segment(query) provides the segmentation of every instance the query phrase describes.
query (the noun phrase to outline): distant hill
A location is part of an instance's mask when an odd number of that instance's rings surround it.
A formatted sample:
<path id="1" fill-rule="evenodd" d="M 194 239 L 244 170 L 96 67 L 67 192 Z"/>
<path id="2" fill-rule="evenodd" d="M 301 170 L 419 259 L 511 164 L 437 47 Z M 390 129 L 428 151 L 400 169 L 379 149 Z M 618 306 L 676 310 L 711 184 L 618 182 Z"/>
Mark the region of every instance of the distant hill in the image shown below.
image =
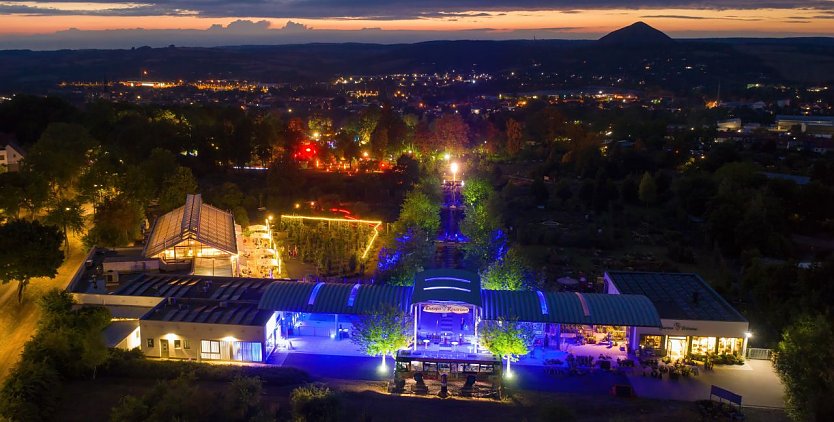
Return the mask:
<path id="1" fill-rule="evenodd" d="M 663 32 L 656 29 L 643 22 L 636 22 L 636 23 L 614 31 L 604 36 L 598 40 L 599 43 L 609 45 L 643 46 L 650 45 L 666 45 L 673 44 L 675 41 Z"/>
<path id="2" fill-rule="evenodd" d="M 553 73 L 552 82 L 542 81 L 537 89 L 554 89 L 572 84 L 578 86 L 616 81 L 623 88 L 657 88 L 690 95 L 695 89 L 714 94 L 720 82 L 724 93 L 734 86 L 744 90 L 750 82 L 769 83 L 800 82 L 810 84 L 834 84 L 834 38 L 751 39 L 673 39 L 643 23 L 637 23 L 594 41 L 550 40 L 469 41 L 435 41 L 410 44 L 311 44 L 254 46 L 138 48 L 125 50 L 60 50 L 54 51 L 0 50 L 0 93 L 48 91 L 62 81 L 109 81 L 139 78 L 140 69 L 149 69 L 153 78 L 165 80 L 236 79 L 266 82 L 304 82 L 328 80 L 338 75 L 374 75 L 407 72 L 429 73 L 458 72 L 518 72 Z M 479 85 L 493 94 L 507 88 L 496 83 Z"/>

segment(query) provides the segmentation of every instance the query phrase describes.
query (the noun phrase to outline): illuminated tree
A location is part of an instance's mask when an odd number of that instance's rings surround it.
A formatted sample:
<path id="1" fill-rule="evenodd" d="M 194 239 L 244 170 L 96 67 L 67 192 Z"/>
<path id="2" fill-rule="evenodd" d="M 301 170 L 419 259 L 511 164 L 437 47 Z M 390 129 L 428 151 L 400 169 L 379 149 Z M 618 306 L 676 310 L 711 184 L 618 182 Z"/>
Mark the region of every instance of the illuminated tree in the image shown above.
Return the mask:
<path id="1" fill-rule="evenodd" d="M 430 198 L 427 194 L 417 189 L 412 189 L 406 196 L 401 209 L 399 218 L 397 222 L 398 231 L 404 231 L 410 227 L 415 227 L 419 228 L 425 233 L 429 235 L 438 232 L 440 225 L 440 207 L 438 203 Z"/>
<path id="2" fill-rule="evenodd" d="M 786 399 L 787 411 L 792 418 L 799 421 L 812 420 L 822 421 L 834 419 L 834 404 L 831 399 L 834 395 L 834 373 L 831 368 L 831 362 L 834 357 L 834 329 L 829 316 L 820 314 L 814 317 L 804 316 L 799 318 L 796 323 L 786 328 L 776 350 L 774 363 L 777 371 L 786 388 Z"/>
<path id="3" fill-rule="evenodd" d="M 394 356 L 398 350 L 408 347 L 412 339 L 410 333 L 413 327 L 411 319 L 399 309 L 391 307 L 386 307 L 374 313 L 359 317 L 353 324 L 353 332 L 350 339 L 362 348 L 365 353 L 372 356 L 382 356 L 382 367 L 386 366 L 386 355 Z"/>
<path id="4" fill-rule="evenodd" d="M 0 226 L 0 282 L 4 284 L 14 281 L 18 281 L 18 301 L 22 302 L 23 293 L 32 278 L 39 277 L 55 277 L 58 269 L 65 257 L 61 249 L 63 237 L 59 229 L 53 226 L 46 226 L 36 221 L 26 221 L 17 219 Z"/>
<path id="5" fill-rule="evenodd" d="M 487 322 L 481 325 L 480 339 L 481 345 L 495 355 L 505 360 L 507 364 L 505 374 L 506 377 L 511 377 L 511 371 L 510 362 L 519 356 L 527 354 L 530 351 L 528 346 L 531 333 L 527 326 L 521 324 L 514 320 L 502 320 Z"/>
<path id="6" fill-rule="evenodd" d="M 487 180 L 480 178 L 474 178 L 467 181 L 462 190 L 463 199 L 466 205 L 471 207 L 484 203 L 494 191 L 493 187 Z"/>
<path id="7" fill-rule="evenodd" d="M 483 288 L 493 290 L 520 290 L 524 288 L 525 282 L 525 264 L 522 258 L 515 249 L 510 249 L 504 257 L 491 263 L 481 275 L 482 285 Z"/>

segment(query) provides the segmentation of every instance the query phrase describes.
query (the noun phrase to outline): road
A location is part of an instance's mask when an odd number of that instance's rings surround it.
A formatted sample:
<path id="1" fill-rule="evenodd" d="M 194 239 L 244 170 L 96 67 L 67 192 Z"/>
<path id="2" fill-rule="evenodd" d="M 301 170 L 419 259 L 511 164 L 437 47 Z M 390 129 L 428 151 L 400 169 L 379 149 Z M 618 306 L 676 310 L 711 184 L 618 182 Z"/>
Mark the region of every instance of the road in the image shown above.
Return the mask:
<path id="1" fill-rule="evenodd" d="M 59 288 L 64 289 L 87 254 L 78 236 L 70 235 L 70 254 L 59 269 L 56 278 L 37 278 L 32 280 L 24 293 L 23 303 L 19 304 L 17 300 L 17 282 L 0 285 L 0 336 L 3 340 L 0 344 L 0 380 L 3 380 L 17 362 L 24 343 L 34 334 L 40 314 L 37 301 L 45 292 L 53 288 Z"/>

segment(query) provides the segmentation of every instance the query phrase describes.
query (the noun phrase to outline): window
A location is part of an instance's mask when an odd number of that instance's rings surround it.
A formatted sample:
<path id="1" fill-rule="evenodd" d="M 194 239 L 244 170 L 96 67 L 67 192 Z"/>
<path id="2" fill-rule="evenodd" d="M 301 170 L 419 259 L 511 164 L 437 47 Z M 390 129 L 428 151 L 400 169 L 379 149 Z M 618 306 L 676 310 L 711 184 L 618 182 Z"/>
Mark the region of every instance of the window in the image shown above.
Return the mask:
<path id="1" fill-rule="evenodd" d="M 183 339 L 182 342 L 183 349 L 190 349 L 190 343 L 188 339 Z"/>
<path id="2" fill-rule="evenodd" d="M 661 336 L 657 335 L 643 335 L 641 339 L 640 345 L 644 348 L 653 349 L 661 349 Z"/>
<path id="3" fill-rule="evenodd" d="M 202 340 L 201 343 L 201 358 L 211 360 L 217 360 L 221 359 L 220 348 L 220 341 Z"/>
<path id="4" fill-rule="evenodd" d="M 262 346 L 260 342 L 234 342 L 234 349 L 235 351 L 234 360 L 254 362 L 262 362 Z"/>
<path id="5" fill-rule="evenodd" d="M 174 342 L 174 349 L 182 349 L 182 344 L 181 340 L 177 339 L 175 339 Z"/>

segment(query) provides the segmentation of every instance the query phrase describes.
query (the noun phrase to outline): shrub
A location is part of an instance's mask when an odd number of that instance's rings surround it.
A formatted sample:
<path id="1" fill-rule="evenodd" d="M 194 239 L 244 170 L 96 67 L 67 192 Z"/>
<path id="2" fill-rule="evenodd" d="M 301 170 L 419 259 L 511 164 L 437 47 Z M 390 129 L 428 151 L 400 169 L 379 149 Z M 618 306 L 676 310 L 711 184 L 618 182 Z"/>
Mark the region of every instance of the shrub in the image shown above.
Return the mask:
<path id="1" fill-rule="evenodd" d="M 211 364 L 198 362 L 182 361 L 154 361 L 145 359 L 140 351 L 124 351 L 116 349 L 111 349 L 108 361 L 101 369 L 101 373 L 106 376 L 170 380 L 175 379 L 184 373 L 193 373 L 198 379 L 212 381 L 231 381 L 238 377 L 257 377 L 266 384 L 277 386 L 284 386 L 301 384 L 310 381 L 308 373 L 295 368 L 266 366 L 246 366 Z"/>
<path id="2" fill-rule="evenodd" d="M 342 406 L 340 398 L 337 394 L 322 384 L 311 384 L 294 389 L 291 394 L 291 402 L 293 419 L 298 422 L 325 422 L 338 421 Z"/>
<path id="3" fill-rule="evenodd" d="M 60 377 L 57 371 L 49 365 L 22 361 L 11 373 L 6 380 L 0 393 L 0 414 L 3 418 L 13 421 L 35 421 L 48 420 L 55 408 L 56 402 L 60 388 Z"/>

